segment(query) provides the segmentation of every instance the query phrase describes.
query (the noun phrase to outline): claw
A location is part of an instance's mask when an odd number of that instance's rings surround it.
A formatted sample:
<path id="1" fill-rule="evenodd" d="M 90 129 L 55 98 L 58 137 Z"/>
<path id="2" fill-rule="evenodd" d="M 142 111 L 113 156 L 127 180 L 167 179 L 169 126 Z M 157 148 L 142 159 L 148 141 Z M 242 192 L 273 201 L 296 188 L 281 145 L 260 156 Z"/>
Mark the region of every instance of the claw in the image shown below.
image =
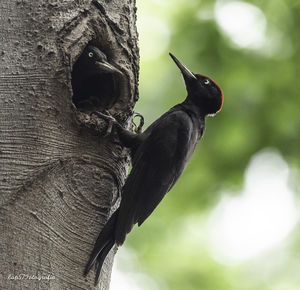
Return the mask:
<path id="1" fill-rule="evenodd" d="M 142 132 L 142 128 L 144 124 L 144 119 L 143 115 L 137 112 L 135 112 L 134 115 L 133 119 L 136 117 L 139 117 L 140 118 L 140 122 L 138 126 L 136 124 L 133 120 L 133 122 L 134 128 L 135 126 L 134 132 L 138 134 L 140 134 Z"/>
<path id="2" fill-rule="evenodd" d="M 90 115 L 97 115 L 95 116 L 100 117 L 108 121 L 108 126 L 106 130 L 105 137 L 111 134 L 112 132 L 113 126 L 114 124 L 118 124 L 117 120 L 109 113 L 110 112 L 106 110 L 104 111 L 106 114 L 96 111 L 91 113 Z"/>

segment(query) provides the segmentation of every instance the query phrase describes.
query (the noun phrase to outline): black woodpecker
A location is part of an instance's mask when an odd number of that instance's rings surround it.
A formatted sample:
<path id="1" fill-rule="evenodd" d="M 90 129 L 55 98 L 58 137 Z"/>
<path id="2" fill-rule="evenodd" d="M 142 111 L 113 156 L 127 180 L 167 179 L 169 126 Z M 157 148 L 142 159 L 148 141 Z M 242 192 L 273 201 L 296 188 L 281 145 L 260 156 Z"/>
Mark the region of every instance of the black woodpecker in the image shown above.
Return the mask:
<path id="1" fill-rule="evenodd" d="M 116 101 L 120 93 L 119 83 L 120 84 L 119 78 L 123 75 L 121 71 L 113 65 L 107 61 L 106 55 L 96 47 L 91 45 L 88 45 L 73 66 L 72 77 L 73 98 L 73 102 L 78 109 L 86 111 L 96 111 L 109 109 Z"/>
<path id="2" fill-rule="evenodd" d="M 135 134 L 123 128 L 114 120 L 114 127 L 123 145 L 132 149 L 132 169 L 122 189 L 120 206 L 111 216 L 100 233 L 85 269 L 84 275 L 87 275 L 93 265 L 96 264 L 96 283 L 97 285 L 102 265 L 106 256 L 114 245 L 120 246 L 124 243 L 126 236 L 132 229 L 135 224 L 141 225 L 152 212 L 176 182 L 182 173 L 195 149 L 198 142 L 204 133 L 206 116 L 215 114 L 221 110 L 223 103 L 223 95 L 219 86 L 211 79 L 202 75 L 192 73 L 186 66 L 170 53 L 170 55 L 182 73 L 186 85 L 187 97 L 183 102 L 173 107 L 153 123 L 142 134 Z"/>

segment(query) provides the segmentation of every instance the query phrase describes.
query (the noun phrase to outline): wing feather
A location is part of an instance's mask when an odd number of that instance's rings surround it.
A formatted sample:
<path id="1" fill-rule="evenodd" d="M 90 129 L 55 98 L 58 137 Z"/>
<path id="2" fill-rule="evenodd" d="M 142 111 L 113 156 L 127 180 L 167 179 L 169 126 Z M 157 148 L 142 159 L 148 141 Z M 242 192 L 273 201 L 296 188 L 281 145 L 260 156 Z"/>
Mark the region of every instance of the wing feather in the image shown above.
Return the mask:
<path id="1" fill-rule="evenodd" d="M 169 113 L 164 115 L 145 131 L 146 138 L 137 151 L 134 157 L 132 170 L 129 175 L 123 188 L 121 204 L 115 233 L 118 244 L 123 244 L 127 233 L 130 232 L 134 224 L 141 225 L 145 220 L 153 211 L 162 199 L 166 193 L 170 190 L 181 174 L 186 164 L 190 154 L 191 146 L 193 150 L 197 142 L 197 138 L 193 138 L 193 123 L 188 114 L 181 110 L 174 110 Z M 195 142 L 191 141 L 195 139 Z"/>

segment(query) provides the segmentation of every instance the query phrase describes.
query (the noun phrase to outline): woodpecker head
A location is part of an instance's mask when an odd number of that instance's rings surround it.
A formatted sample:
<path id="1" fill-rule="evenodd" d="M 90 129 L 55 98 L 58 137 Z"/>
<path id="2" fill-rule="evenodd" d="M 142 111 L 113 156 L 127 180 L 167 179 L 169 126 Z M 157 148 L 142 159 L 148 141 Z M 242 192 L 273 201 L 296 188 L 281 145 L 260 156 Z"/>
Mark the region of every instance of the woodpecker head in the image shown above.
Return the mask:
<path id="1" fill-rule="evenodd" d="M 92 74 L 101 72 L 102 73 L 117 73 L 122 74 L 116 67 L 109 63 L 108 63 L 106 55 L 96 47 L 91 45 L 88 45 L 84 50 L 83 52 L 78 60 L 79 64 L 77 64 Z"/>
<path id="2" fill-rule="evenodd" d="M 187 98 L 187 102 L 193 103 L 199 107 L 204 115 L 213 115 L 220 111 L 222 107 L 223 103 L 223 94 L 218 84 L 211 79 L 203 75 L 193 73 L 180 61 L 176 57 L 170 53 L 170 55 L 174 61 L 181 71 L 184 79 L 188 95 Z"/>

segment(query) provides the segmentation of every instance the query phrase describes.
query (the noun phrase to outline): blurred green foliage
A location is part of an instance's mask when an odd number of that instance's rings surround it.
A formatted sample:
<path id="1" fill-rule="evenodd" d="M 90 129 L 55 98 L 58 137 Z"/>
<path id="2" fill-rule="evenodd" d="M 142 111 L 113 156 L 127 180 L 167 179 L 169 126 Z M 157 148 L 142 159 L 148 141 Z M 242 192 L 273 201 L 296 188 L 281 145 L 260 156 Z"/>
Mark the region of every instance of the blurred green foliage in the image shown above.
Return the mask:
<path id="1" fill-rule="evenodd" d="M 276 147 L 291 166 L 300 168 L 300 83 L 299 79 L 300 63 L 300 32 L 300 2 L 296 0 L 271 0 L 246 2 L 257 6 L 263 13 L 267 22 L 266 33 L 268 45 L 255 49 L 239 46 L 233 43 L 231 38 L 222 31 L 215 18 L 216 1 L 206 0 L 146 1 L 138 0 L 138 17 L 149 13 L 165 22 L 170 32 L 170 38 L 166 48 L 158 57 L 148 60 L 141 59 L 140 86 L 140 98 L 135 109 L 144 115 L 148 125 L 172 106 L 182 101 L 186 96 L 183 82 L 177 68 L 167 54 L 169 50 L 185 63 L 192 71 L 210 76 L 219 83 L 224 93 L 225 99 L 222 111 L 213 118 L 207 118 L 206 132 L 182 177 L 151 216 L 141 228 L 135 228 L 128 237 L 126 245 L 135 248 L 143 269 L 153 277 L 164 281 L 166 289 L 178 290 L 209 289 L 215 290 L 222 289 L 276 289 L 285 290 L 300 289 L 300 282 L 294 268 L 278 267 L 279 275 L 261 278 L 256 265 L 246 261 L 243 265 L 229 267 L 218 264 L 206 251 L 204 242 L 196 245 L 180 232 L 184 218 L 195 214 L 205 218 L 219 199 L 223 189 L 241 188 L 245 169 L 252 155 L 262 149 L 268 147 Z M 292 245 L 286 251 L 300 250 L 299 242 L 300 234 L 298 229 L 289 241 Z M 294 259 L 292 265 L 299 268 L 299 259 Z M 141 52 L 146 44 L 141 41 Z M 148 36 L 141 35 L 142 40 Z"/>

